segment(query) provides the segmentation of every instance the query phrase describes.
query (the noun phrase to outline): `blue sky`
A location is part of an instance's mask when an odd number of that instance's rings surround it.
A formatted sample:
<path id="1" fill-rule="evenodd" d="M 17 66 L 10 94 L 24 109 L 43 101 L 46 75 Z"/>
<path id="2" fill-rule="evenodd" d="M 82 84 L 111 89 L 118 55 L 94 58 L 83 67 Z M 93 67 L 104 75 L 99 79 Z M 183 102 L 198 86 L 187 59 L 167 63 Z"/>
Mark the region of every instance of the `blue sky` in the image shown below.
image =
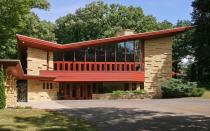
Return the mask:
<path id="1" fill-rule="evenodd" d="M 103 0 L 104 2 L 109 4 L 116 3 L 129 6 L 129 5 L 138 6 L 142 7 L 146 15 L 152 15 L 156 17 L 158 21 L 168 20 L 169 21 L 175 24 L 178 20 L 191 20 L 191 15 L 192 9 L 191 4 L 193 0 Z M 64 16 L 69 13 L 74 13 L 76 9 L 77 9 L 81 7 L 85 7 L 85 5 L 92 2 L 97 0 L 49 0 L 51 6 L 49 11 L 40 10 L 34 9 L 34 12 L 43 20 L 45 20 L 53 22 L 57 19 L 62 16 Z"/>

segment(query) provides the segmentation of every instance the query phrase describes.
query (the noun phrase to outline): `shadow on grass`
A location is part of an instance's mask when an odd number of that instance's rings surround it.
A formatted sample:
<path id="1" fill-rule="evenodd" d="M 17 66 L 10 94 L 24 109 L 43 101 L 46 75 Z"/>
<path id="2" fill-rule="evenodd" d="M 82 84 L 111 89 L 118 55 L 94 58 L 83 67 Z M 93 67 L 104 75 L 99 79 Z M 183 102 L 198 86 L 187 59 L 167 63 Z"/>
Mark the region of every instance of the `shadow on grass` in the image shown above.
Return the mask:
<path id="1" fill-rule="evenodd" d="M 64 130 L 71 131 L 97 131 L 97 129 L 93 126 L 83 120 L 74 118 L 72 117 L 67 116 L 66 114 L 53 111 L 46 111 L 48 112 L 40 116 L 19 117 L 15 117 L 15 119 L 16 123 L 29 125 L 29 126 L 31 125 L 37 129 L 40 130 L 51 130 L 60 131 Z"/>
<path id="2" fill-rule="evenodd" d="M 163 112 L 158 112 L 127 108 L 120 109 L 118 108 L 87 108 L 83 109 L 65 109 L 59 110 L 68 113 L 73 116 L 79 117 L 87 120 L 97 125 L 98 128 L 103 130 L 104 131 L 139 131 L 143 130 L 156 131 L 168 131 L 181 130 L 186 131 L 190 130 L 195 131 L 205 131 L 210 130 L 210 117 L 203 116 L 199 115 L 184 115 L 180 114 L 178 115 L 173 113 Z"/>

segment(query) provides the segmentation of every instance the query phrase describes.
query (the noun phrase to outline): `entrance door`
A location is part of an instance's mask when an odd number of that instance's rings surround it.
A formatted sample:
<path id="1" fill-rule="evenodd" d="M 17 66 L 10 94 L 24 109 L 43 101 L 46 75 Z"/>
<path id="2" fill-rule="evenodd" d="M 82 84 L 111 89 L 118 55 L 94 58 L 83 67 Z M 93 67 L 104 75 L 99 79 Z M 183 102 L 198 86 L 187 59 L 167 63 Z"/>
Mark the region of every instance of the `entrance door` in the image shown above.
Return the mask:
<path id="1" fill-rule="evenodd" d="M 17 101 L 20 102 L 27 102 L 27 81 L 25 80 L 20 80 L 18 81 L 17 82 Z"/>
<path id="2" fill-rule="evenodd" d="M 71 83 L 65 82 L 67 83 L 63 83 L 64 99 L 91 99 L 92 97 L 92 84 L 90 83 Z"/>

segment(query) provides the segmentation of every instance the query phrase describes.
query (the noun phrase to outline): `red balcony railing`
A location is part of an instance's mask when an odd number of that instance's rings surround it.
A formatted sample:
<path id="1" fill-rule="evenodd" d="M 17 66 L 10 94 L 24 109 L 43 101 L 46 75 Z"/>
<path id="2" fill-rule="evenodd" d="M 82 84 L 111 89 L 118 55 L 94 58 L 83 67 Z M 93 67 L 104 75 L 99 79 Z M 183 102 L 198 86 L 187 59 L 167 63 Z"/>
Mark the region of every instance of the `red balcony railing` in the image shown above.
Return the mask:
<path id="1" fill-rule="evenodd" d="M 54 70 L 71 71 L 143 71 L 144 69 L 144 64 L 140 62 L 75 62 L 59 61 L 55 61 L 54 64 Z"/>

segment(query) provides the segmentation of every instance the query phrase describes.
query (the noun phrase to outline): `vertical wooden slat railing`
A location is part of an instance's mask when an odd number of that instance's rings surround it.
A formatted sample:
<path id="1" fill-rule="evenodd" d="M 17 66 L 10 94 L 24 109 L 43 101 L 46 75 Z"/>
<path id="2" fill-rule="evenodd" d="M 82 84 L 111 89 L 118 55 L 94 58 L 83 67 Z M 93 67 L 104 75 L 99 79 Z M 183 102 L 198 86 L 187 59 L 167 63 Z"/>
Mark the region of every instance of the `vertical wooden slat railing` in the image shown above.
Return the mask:
<path id="1" fill-rule="evenodd" d="M 54 64 L 54 70 L 67 71 L 144 71 L 144 63 L 140 62 L 75 62 L 69 61 L 71 62 L 63 61 L 55 61 Z"/>

